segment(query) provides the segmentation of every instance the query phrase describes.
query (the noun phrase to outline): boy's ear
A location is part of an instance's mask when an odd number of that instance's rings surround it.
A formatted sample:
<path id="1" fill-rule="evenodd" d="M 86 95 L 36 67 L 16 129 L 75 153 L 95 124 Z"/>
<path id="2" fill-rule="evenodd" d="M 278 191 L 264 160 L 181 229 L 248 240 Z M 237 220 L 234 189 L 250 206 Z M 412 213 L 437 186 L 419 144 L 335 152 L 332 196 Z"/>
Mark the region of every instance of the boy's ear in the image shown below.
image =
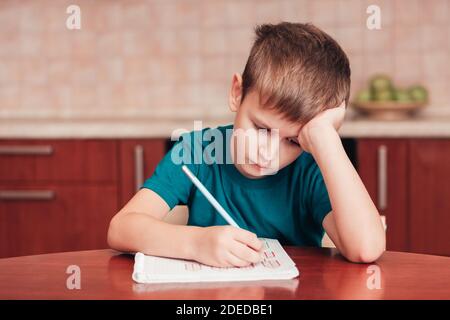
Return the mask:
<path id="1" fill-rule="evenodd" d="M 236 73 L 234 74 L 233 74 L 230 92 L 229 99 L 229 107 L 232 112 L 237 112 L 238 109 L 242 101 L 241 102 L 242 92 L 242 78 L 240 74 Z"/>

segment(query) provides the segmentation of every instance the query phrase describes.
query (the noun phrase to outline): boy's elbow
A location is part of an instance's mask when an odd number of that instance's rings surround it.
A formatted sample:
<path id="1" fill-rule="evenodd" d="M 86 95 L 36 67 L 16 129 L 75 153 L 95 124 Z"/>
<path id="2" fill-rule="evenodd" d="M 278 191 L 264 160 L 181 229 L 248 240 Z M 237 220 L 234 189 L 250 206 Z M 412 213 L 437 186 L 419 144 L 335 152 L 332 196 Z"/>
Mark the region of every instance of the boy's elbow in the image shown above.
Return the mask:
<path id="1" fill-rule="evenodd" d="M 374 262 L 379 259 L 385 250 L 385 240 L 379 242 L 381 243 L 362 246 L 344 255 L 350 261 L 356 263 L 370 263 Z"/>
<path id="2" fill-rule="evenodd" d="M 113 249 L 117 249 L 118 246 L 117 242 L 117 238 L 118 222 L 116 217 L 113 217 L 110 222 L 109 225 L 107 235 L 107 243 L 109 247 Z"/>
<path id="3" fill-rule="evenodd" d="M 351 261 L 357 263 L 370 263 L 374 262 L 379 259 L 382 254 L 383 254 L 384 250 L 364 250 L 357 254 L 352 257 Z"/>

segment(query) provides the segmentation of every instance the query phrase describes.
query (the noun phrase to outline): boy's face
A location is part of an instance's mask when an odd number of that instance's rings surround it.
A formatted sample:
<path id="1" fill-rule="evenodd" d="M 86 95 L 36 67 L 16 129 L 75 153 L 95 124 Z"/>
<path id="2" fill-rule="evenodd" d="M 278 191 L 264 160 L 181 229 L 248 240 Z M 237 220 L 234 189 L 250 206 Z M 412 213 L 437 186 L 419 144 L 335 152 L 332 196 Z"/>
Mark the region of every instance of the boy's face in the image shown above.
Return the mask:
<path id="1" fill-rule="evenodd" d="M 239 74 L 234 74 L 232 82 L 232 86 L 229 99 L 230 109 L 236 113 L 234 124 L 234 131 L 230 150 L 232 155 L 233 162 L 238 170 L 247 177 L 252 178 L 260 178 L 266 175 L 274 174 L 278 171 L 291 163 L 300 155 L 302 151 L 297 138 L 302 127 L 301 123 L 294 123 L 282 118 L 282 116 L 274 110 L 267 109 L 261 106 L 259 94 L 251 90 L 246 95 L 244 101 L 241 100 L 242 88 L 242 80 Z"/>

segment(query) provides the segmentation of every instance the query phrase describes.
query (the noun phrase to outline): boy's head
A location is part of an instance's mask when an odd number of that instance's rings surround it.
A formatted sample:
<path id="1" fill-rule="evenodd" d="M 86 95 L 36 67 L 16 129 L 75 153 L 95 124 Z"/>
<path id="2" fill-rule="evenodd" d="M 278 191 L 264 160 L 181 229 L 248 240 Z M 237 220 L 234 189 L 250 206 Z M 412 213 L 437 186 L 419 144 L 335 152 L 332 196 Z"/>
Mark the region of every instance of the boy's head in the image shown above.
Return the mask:
<path id="1" fill-rule="evenodd" d="M 242 76 L 238 74 L 233 75 L 229 100 L 230 108 L 236 115 L 234 129 L 248 130 L 269 129 L 278 133 L 278 143 L 267 146 L 264 141 L 257 141 L 255 146 L 247 145 L 245 150 L 237 149 L 235 143 L 231 149 L 233 153 L 244 152 L 246 163 L 235 163 L 238 169 L 246 176 L 257 177 L 265 175 L 261 172 L 277 171 L 294 161 L 302 151 L 298 144 L 297 137 L 302 126 L 319 113 L 327 109 L 337 107 L 344 101 L 348 103 L 350 88 L 350 68 L 348 58 L 337 42 L 324 32 L 310 24 L 292 23 L 283 22 L 275 25 L 269 24 L 261 25 L 256 28 L 256 37 Z M 248 150 L 254 147 L 257 151 L 256 156 Z M 258 139 L 273 141 L 274 139 Z M 273 167 L 275 162 L 277 167 Z"/>

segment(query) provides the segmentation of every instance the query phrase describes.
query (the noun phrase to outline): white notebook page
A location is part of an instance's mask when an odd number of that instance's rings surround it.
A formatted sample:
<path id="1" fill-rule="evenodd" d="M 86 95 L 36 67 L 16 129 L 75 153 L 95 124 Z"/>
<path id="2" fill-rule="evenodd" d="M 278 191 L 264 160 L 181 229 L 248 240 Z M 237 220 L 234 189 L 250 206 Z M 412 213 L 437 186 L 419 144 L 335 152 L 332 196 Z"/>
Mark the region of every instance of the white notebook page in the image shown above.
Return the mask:
<path id="1" fill-rule="evenodd" d="M 254 280 L 277 279 L 290 279 L 296 277 L 299 273 L 294 263 L 276 239 L 272 239 L 260 238 L 263 242 L 263 258 L 261 262 L 246 267 L 238 268 L 220 268 L 208 266 L 192 261 L 151 256 L 147 256 L 141 253 L 136 253 L 133 276 L 133 280 L 140 283 L 181 282 L 220 281 L 237 281 Z"/>

